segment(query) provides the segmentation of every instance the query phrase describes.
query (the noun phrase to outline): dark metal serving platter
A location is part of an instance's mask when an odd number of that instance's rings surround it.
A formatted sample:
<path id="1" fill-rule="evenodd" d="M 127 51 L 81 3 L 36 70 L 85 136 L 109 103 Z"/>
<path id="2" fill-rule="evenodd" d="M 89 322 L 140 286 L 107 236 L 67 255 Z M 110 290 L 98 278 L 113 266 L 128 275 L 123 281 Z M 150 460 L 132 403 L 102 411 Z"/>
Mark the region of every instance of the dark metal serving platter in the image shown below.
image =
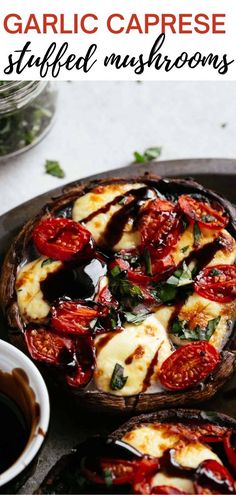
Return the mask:
<path id="1" fill-rule="evenodd" d="M 38 465 L 34 474 L 21 489 L 19 493 L 32 493 L 53 464 L 58 460 L 61 455 L 87 436 L 91 434 L 112 431 L 124 420 L 117 417 L 108 417 L 84 412 L 74 403 L 73 398 L 63 398 L 59 391 L 52 390 L 50 394 L 51 398 L 51 424 L 47 440 L 39 458 Z M 150 162 L 146 164 L 131 164 L 125 167 L 89 177 L 81 180 L 98 179 L 104 177 L 128 177 L 148 173 L 165 176 L 186 177 L 192 177 L 199 182 L 225 196 L 232 202 L 236 204 L 236 160 L 226 159 L 193 159 L 189 160 L 182 160 L 155 162 Z M 40 208 L 52 198 L 60 195 L 67 186 L 63 186 L 36 197 L 6 213 L 0 217 L 0 257 L 1 261 L 14 236 L 28 219 L 36 214 Z M 227 387 L 208 403 L 203 406 L 208 409 L 216 409 L 236 417 L 236 384 L 231 380 Z M 6 329 L 4 321 L 0 316 L 0 328 L 3 337 Z"/>

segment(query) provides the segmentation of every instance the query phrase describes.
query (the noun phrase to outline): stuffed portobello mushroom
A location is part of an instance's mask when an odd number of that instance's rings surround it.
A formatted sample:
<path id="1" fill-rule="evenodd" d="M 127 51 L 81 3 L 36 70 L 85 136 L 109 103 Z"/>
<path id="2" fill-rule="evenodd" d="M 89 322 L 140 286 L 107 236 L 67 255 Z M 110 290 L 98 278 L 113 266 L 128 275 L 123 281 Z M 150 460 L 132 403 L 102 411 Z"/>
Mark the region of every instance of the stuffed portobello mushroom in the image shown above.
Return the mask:
<path id="1" fill-rule="evenodd" d="M 10 340 L 30 355 L 50 377 L 78 395 L 82 403 L 97 409 L 141 412 L 160 407 L 197 402 L 211 397 L 233 372 L 236 359 L 233 329 L 236 312 L 236 209 L 226 200 L 191 180 L 171 179 L 149 176 L 139 178 L 103 180 L 76 184 L 66 189 L 63 195 L 51 201 L 38 215 L 27 223 L 12 244 L 4 263 L 1 279 L 1 303 L 8 323 Z"/>
<path id="2" fill-rule="evenodd" d="M 158 412 L 133 418 L 106 438 L 98 437 L 92 437 L 81 444 L 68 455 L 64 456 L 50 471 L 36 493 L 91 493 L 142 494 L 146 495 L 153 494 L 196 494 L 207 495 L 236 493 L 236 453 L 235 449 L 236 423 L 232 418 L 221 414 L 203 411 L 177 409 Z"/>

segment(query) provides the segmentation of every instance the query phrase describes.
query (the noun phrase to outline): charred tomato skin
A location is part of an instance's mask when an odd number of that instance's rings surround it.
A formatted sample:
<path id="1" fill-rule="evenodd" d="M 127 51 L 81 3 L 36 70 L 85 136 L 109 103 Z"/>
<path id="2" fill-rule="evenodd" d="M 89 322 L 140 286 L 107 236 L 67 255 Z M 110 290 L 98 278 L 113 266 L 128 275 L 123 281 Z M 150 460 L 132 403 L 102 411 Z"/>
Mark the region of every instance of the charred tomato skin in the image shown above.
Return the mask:
<path id="1" fill-rule="evenodd" d="M 69 338 L 65 338 L 60 336 L 50 329 L 43 327 L 35 328 L 30 326 L 25 332 L 25 339 L 27 346 L 29 352 L 33 359 L 49 364 L 56 365 L 62 364 L 62 354 L 67 350 L 72 356 L 73 352 L 73 343 Z"/>
<path id="2" fill-rule="evenodd" d="M 52 306 L 51 311 L 51 326 L 59 332 L 64 334 L 79 335 L 91 334 L 92 330 L 90 326 L 93 320 L 97 318 L 107 316 L 108 312 L 108 308 L 101 305 L 96 304 L 92 304 L 88 305 L 85 301 L 74 301 L 60 300 L 57 304 Z"/>
<path id="3" fill-rule="evenodd" d="M 220 355 L 216 349 L 209 342 L 195 342 L 179 348 L 172 353 L 162 364 L 159 374 L 159 379 L 164 388 L 175 391 L 188 389 L 199 383 L 203 380 L 207 378 L 210 373 L 214 371 L 214 370 L 221 360 Z"/>
<path id="4" fill-rule="evenodd" d="M 212 266 L 204 268 L 198 275 L 195 281 L 194 285 L 194 289 L 196 293 L 205 298 L 216 302 L 223 303 L 232 302 L 236 297 L 236 265 L 219 264 L 219 265 Z"/>
<path id="5" fill-rule="evenodd" d="M 149 245 L 154 250 L 156 258 L 163 258 L 168 255 L 172 247 L 176 246 L 181 231 L 180 214 L 177 206 L 169 201 L 161 199 L 153 199 L 141 210 L 139 220 L 139 227 L 141 238 L 141 246 L 143 250 Z"/>
<path id="6" fill-rule="evenodd" d="M 90 232 L 80 224 L 70 219 L 64 218 L 55 218 L 51 217 L 40 221 L 33 231 L 33 238 L 35 246 L 40 253 L 55 260 L 64 261 L 69 261 L 77 259 L 86 259 L 92 256 L 94 249 L 94 243 Z"/>
<path id="7" fill-rule="evenodd" d="M 200 227 L 216 230 L 220 230 L 224 228 L 227 224 L 229 220 L 226 214 L 220 204 L 215 205 L 215 207 L 206 202 L 204 202 L 189 195 L 181 195 L 178 200 L 180 208 L 190 221 L 198 223 Z"/>

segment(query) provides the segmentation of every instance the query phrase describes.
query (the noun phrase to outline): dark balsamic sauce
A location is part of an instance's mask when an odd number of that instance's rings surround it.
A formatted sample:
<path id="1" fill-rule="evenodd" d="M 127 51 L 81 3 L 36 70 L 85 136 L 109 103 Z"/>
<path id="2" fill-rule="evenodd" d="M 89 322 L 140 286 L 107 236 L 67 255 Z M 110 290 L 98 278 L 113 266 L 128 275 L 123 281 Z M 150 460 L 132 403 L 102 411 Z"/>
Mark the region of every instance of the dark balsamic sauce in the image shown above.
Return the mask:
<path id="1" fill-rule="evenodd" d="M 224 248 L 224 242 L 222 238 L 218 237 L 213 241 L 207 244 L 206 244 L 199 249 L 197 249 L 191 252 L 185 259 L 186 264 L 189 265 L 192 261 L 196 260 L 197 264 L 196 271 L 196 273 L 198 273 L 208 264 L 209 264 L 218 250 Z"/>
<path id="2" fill-rule="evenodd" d="M 150 387 L 151 383 L 151 379 L 153 375 L 155 367 L 157 363 L 158 359 L 159 348 L 158 348 L 147 370 L 146 376 L 145 377 L 143 381 L 143 385 L 142 392 L 144 392 Z"/>
<path id="3" fill-rule="evenodd" d="M 4 472 L 7 469 L 17 460 L 23 451 L 28 441 L 30 432 L 23 414 L 17 404 L 5 394 L 0 393 L 0 473 Z"/>
<path id="4" fill-rule="evenodd" d="M 141 207 L 153 194 L 153 190 L 151 190 L 146 186 L 139 189 L 132 191 L 132 195 L 135 198 L 127 204 L 124 205 L 121 209 L 114 213 L 107 225 L 104 235 L 106 245 L 109 245 L 110 248 L 114 246 L 118 243 L 122 236 L 126 225 L 130 219 L 134 220 L 137 218 L 139 211 Z"/>
<path id="5" fill-rule="evenodd" d="M 122 331 L 122 329 L 117 329 L 116 331 L 112 331 L 106 334 L 100 338 L 96 345 L 96 348 L 97 356 L 101 351 L 112 338 Z"/>
<path id="6" fill-rule="evenodd" d="M 104 234 L 104 244 L 109 246 L 111 248 L 118 243 L 122 236 L 124 228 L 130 218 L 134 219 L 136 218 L 140 208 L 144 203 L 148 199 L 152 198 L 156 196 L 156 191 L 152 188 L 145 186 L 138 189 L 132 189 L 121 195 L 117 196 L 111 201 L 81 220 L 80 223 L 86 224 L 99 214 L 105 213 L 110 210 L 111 206 L 118 204 L 120 201 L 130 197 L 133 198 L 132 200 L 122 206 L 112 217 L 108 223 L 106 230 Z"/>
<path id="7" fill-rule="evenodd" d="M 145 186 L 138 189 L 132 189 L 117 196 L 111 201 L 105 204 L 105 205 L 91 213 L 86 217 L 84 217 L 81 221 L 80 219 L 80 223 L 87 223 L 93 219 L 95 217 L 100 214 L 105 213 L 113 206 L 124 200 L 124 198 L 128 198 L 130 196 L 136 198 L 141 198 L 145 199 L 145 195 L 148 200 L 147 191 L 152 191 L 153 194 L 154 190 L 152 188 L 152 190 L 146 186 Z M 125 208 L 125 203 L 124 206 Z"/>
<path id="8" fill-rule="evenodd" d="M 70 299 L 89 299 L 93 298 L 96 292 L 100 278 L 106 274 L 107 269 L 105 263 L 97 259 L 94 259 L 85 264 L 76 266 L 74 265 L 65 265 L 56 272 L 48 274 L 47 278 L 40 284 L 44 299 L 51 303 L 60 298 L 66 297 Z"/>

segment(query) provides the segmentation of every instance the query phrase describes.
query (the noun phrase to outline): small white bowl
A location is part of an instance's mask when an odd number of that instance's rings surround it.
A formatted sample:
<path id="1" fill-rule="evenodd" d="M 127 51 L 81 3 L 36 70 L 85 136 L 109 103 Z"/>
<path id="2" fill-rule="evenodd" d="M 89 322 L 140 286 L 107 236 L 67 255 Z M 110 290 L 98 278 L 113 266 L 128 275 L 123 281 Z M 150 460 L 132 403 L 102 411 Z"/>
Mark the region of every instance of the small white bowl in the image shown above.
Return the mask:
<path id="1" fill-rule="evenodd" d="M 20 457 L 7 470 L 0 474 L 0 487 L 8 483 L 15 478 L 33 461 L 44 441 L 48 428 L 50 413 L 50 408 L 48 392 L 44 381 L 39 371 L 29 358 L 12 345 L 0 339 L 0 391 L 13 398 L 15 389 L 17 397 L 14 397 L 19 406 L 19 398 L 23 405 L 24 414 L 28 419 L 30 426 L 30 432 L 29 439 Z M 9 393 L 9 386 L 5 384 L 5 377 L 9 378 L 9 375 L 13 380 L 13 390 Z"/>

